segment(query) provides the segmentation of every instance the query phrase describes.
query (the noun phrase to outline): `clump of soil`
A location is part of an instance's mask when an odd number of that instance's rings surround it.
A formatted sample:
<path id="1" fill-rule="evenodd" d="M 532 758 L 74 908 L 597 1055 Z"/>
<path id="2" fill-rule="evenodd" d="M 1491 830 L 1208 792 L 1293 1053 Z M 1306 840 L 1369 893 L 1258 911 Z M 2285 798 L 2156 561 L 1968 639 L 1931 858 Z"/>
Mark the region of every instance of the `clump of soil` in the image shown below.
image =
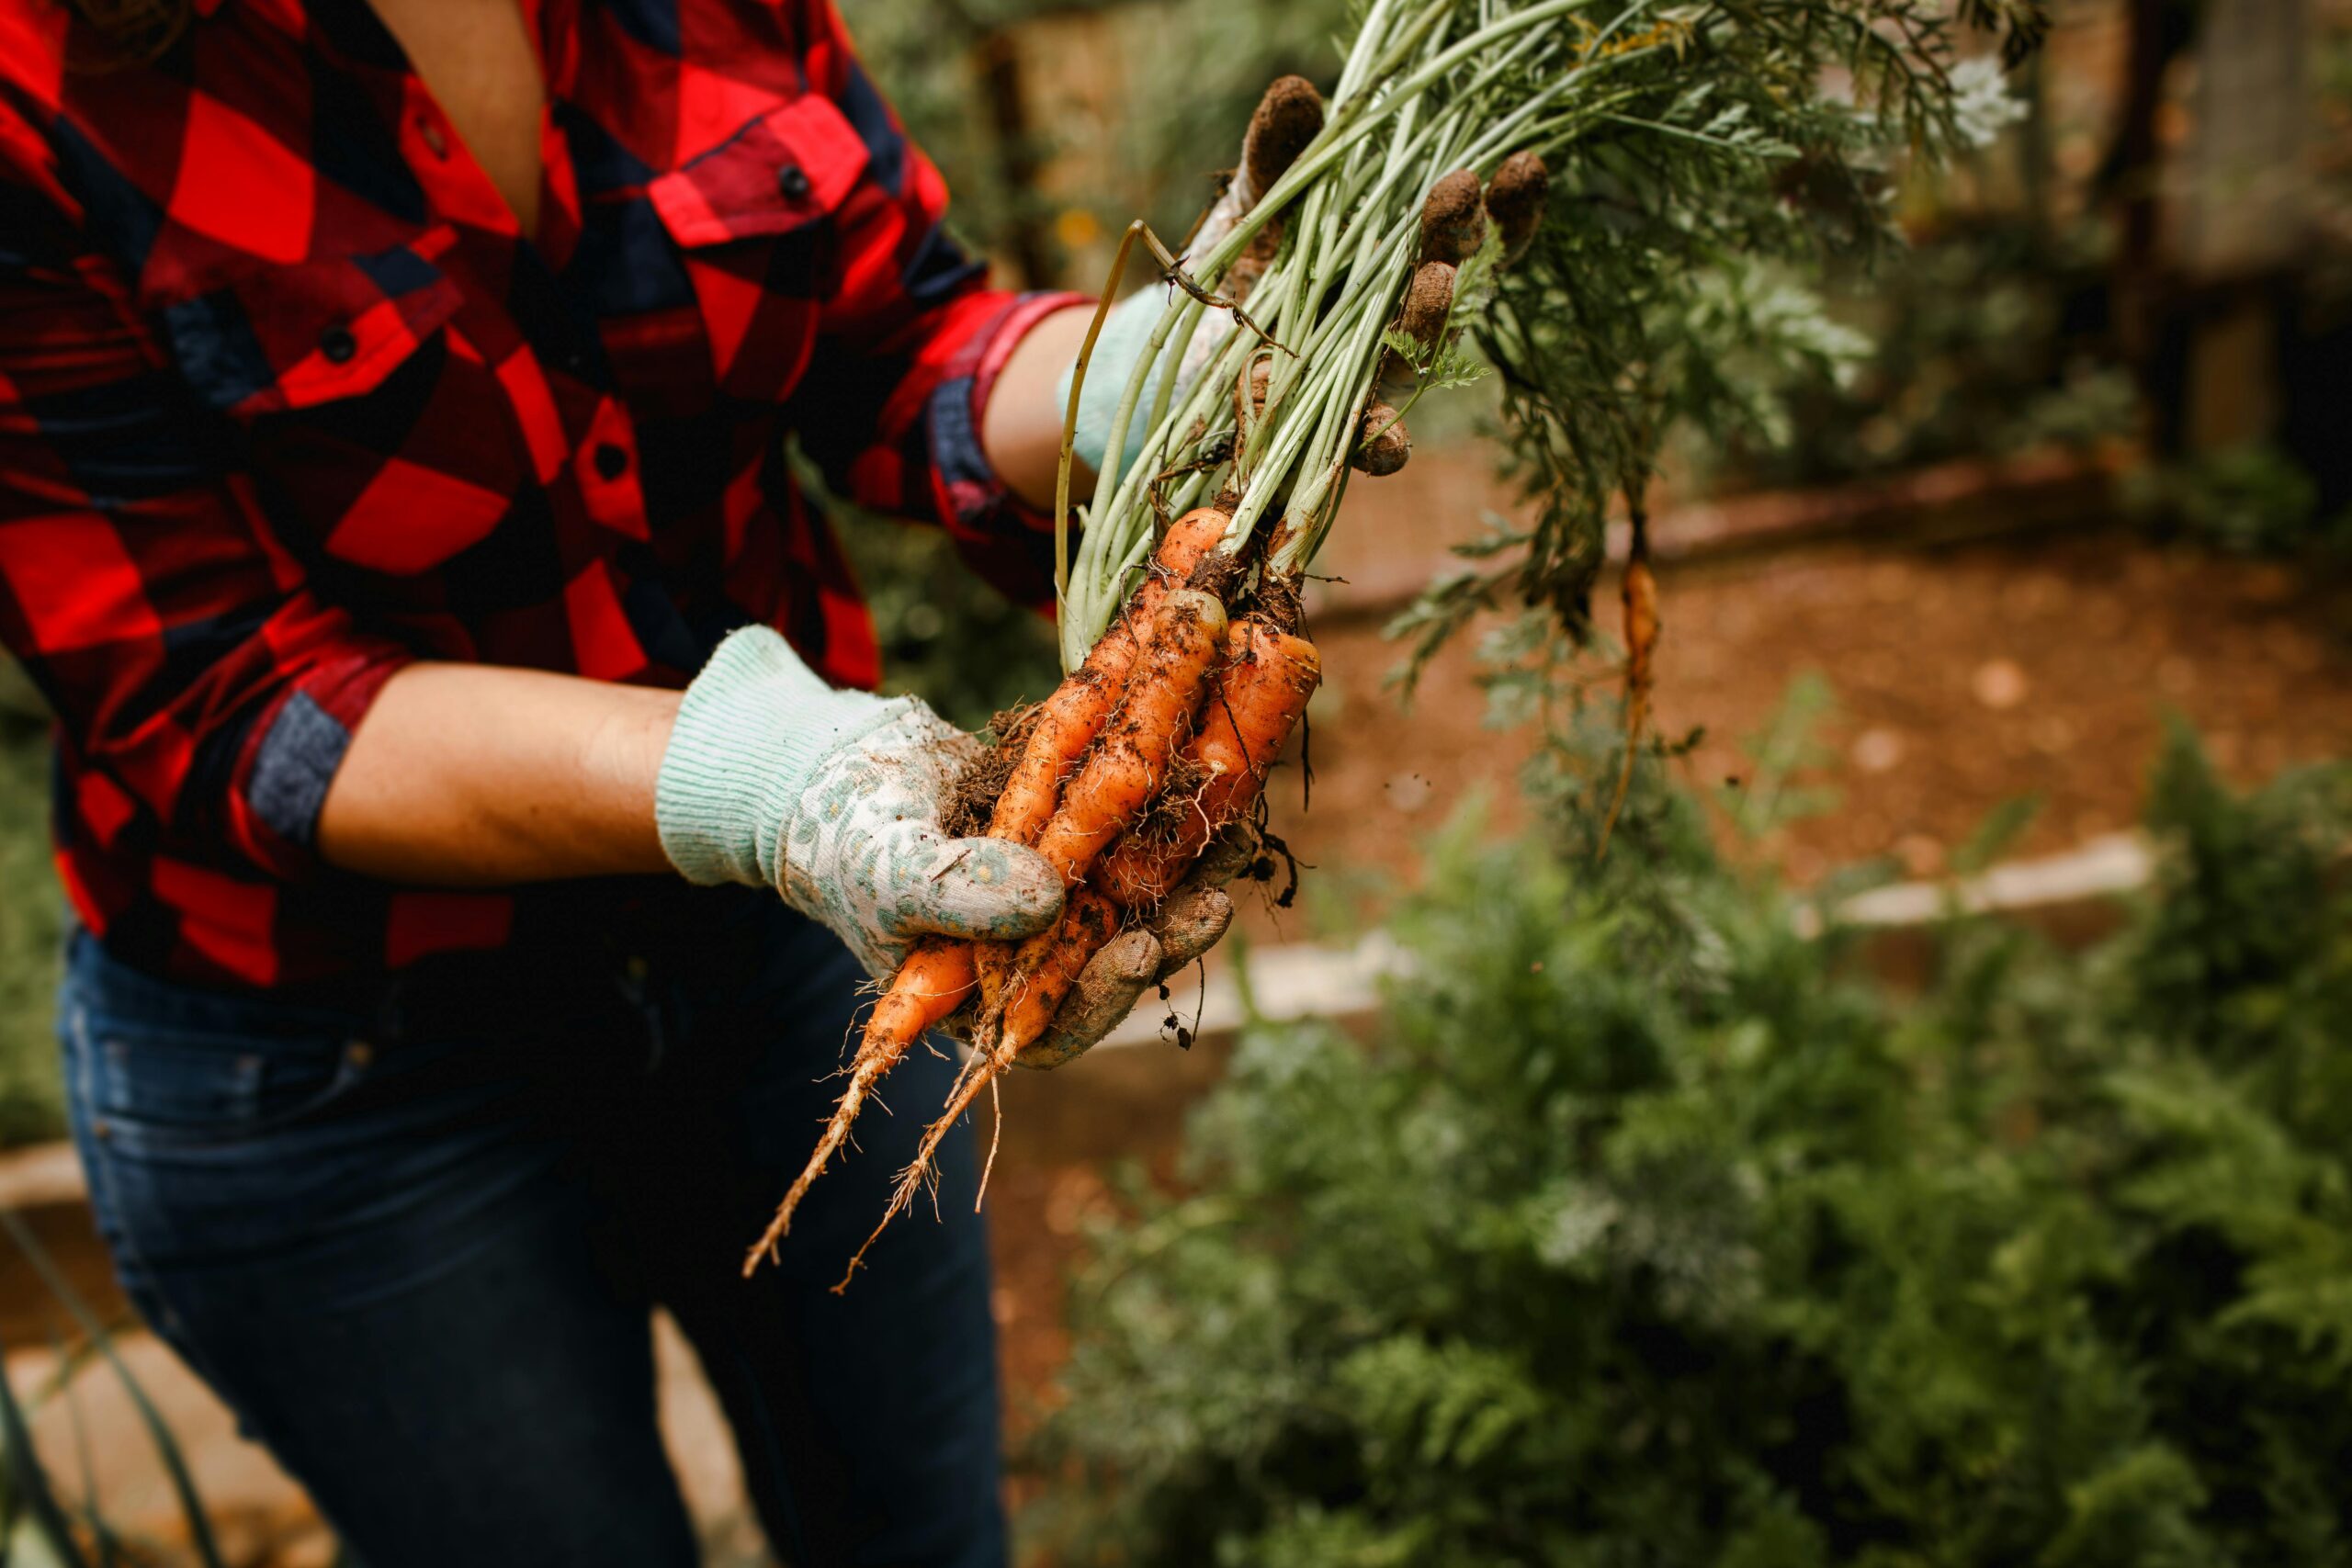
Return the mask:
<path id="1" fill-rule="evenodd" d="M 1323 128 L 1325 115 L 1321 96 L 1308 80 L 1295 74 L 1283 76 L 1272 84 L 1252 115 L 1245 139 L 1244 168 L 1255 196 L 1264 196 Z"/>
<path id="2" fill-rule="evenodd" d="M 993 716 L 988 730 L 994 739 L 964 768 L 951 786 L 941 818 L 943 831 L 951 838 L 977 837 L 987 833 L 995 807 L 1020 757 L 1037 712 L 1037 705 L 1018 705 Z"/>
<path id="3" fill-rule="evenodd" d="M 1499 230 L 1506 262 L 1516 261 L 1526 249 L 1541 223 L 1549 186 L 1548 171 L 1540 154 L 1523 151 L 1506 160 L 1494 175 L 1485 197 L 1487 211 Z"/>
<path id="4" fill-rule="evenodd" d="M 1229 601 L 1235 589 L 1247 569 L 1245 562 L 1237 556 L 1213 552 L 1203 558 L 1192 571 L 1186 583 L 1187 588 L 1209 593 L 1222 604 Z"/>
<path id="5" fill-rule="evenodd" d="M 1485 236 L 1486 218 L 1480 182 L 1474 171 L 1464 169 L 1452 172 L 1434 184 L 1426 196 L 1421 217 L 1422 259 L 1459 264 L 1479 249 Z"/>
<path id="6" fill-rule="evenodd" d="M 1251 607 L 1251 612 L 1263 617 L 1277 628 L 1291 635 L 1301 635 L 1305 618 L 1301 589 L 1302 579 L 1297 574 L 1284 574 L 1270 570 L 1261 574 Z"/>

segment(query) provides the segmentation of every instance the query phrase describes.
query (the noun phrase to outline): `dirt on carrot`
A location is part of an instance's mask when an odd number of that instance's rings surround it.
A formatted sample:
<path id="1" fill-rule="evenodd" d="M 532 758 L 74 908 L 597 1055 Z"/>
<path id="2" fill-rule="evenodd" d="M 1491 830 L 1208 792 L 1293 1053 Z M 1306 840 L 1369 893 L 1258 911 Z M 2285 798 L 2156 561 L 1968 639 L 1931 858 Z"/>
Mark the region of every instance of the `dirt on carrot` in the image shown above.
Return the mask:
<path id="1" fill-rule="evenodd" d="M 1203 779 L 1164 834 L 1130 830 L 1095 869 L 1095 884 L 1124 908 L 1144 908 L 1157 903 L 1176 886 L 1210 840 L 1228 824 L 1243 818 L 1256 804 L 1265 778 L 1320 682 L 1320 665 L 1312 644 L 1254 616 L 1233 624 L 1225 663 L 1196 734 L 1182 754 Z"/>
<path id="2" fill-rule="evenodd" d="M 951 785 L 941 816 L 943 832 L 955 839 L 986 834 L 997 804 L 1024 748 L 1041 705 L 1019 705 L 996 716 L 988 728 L 993 742 L 982 748 L 958 773 Z"/>
<path id="3" fill-rule="evenodd" d="M 1170 592 L 1155 612 L 1136 660 L 1136 676 L 1113 724 L 1063 791 L 1060 805 L 1035 842 L 1038 851 L 1070 885 L 1081 882 L 1100 852 L 1144 812 L 1164 781 L 1170 760 L 1182 744 L 1226 636 L 1225 608 L 1213 597 L 1189 589 Z"/>

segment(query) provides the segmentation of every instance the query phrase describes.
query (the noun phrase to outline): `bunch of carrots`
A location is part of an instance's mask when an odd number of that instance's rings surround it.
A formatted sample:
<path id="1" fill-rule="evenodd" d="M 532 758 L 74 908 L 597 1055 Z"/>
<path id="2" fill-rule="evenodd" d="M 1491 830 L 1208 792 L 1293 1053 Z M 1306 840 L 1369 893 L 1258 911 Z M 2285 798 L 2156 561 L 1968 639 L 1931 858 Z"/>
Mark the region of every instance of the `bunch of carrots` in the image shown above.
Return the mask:
<path id="1" fill-rule="evenodd" d="M 883 1226 L 920 1190 L 945 1134 L 1002 1073 L 1039 1054 L 1048 1025 L 1089 960 L 1125 926 L 1159 912 L 1257 807 L 1266 780 L 1321 681 L 1317 652 L 1301 631 L 1300 572 L 1236 542 L 1231 497 L 1179 515 L 1159 538 L 1140 583 L 1076 668 L 999 743 L 1014 752 L 990 809 L 988 834 L 1037 850 L 1069 887 L 1059 924 L 1019 944 L 929 938 L 917 945 L 871 1012 L 837 1106 L 810 1158 L 745 1261 L 747 1274 L 775 1253 L 808 1189 L 841 1148 L 877 1084 L 930 1030 L 976 998 L 971 1053 L 943 1114 L 929 1126 L 882 1219 Z M 1422 301 L 1430 279 L 1450 285 L 1464 231 L 1462 180 L 1431 193 L 1430 258 L 1415 273 Z M 1369 401 L 1356 468 L 1378 472 L 1395 412 Z M 1542 170 L 1521 164 L 1487 194 L 1517 228 L 1524 221 L 1513 206 Z M 1401 306 L 1409 332 L 1432 334 L 1443 325 L 1443 303 L 1432 317 L 1410 297 Z M 1466 175 L 1475 232 L 1483 234 L 1479 182 Z"/>
<path id="2" fill-rule="evenodd" d="M 1149 913 L 1176 890 L 1219 833 L 1247 817 L 1321 677 L 1316 650 L 1296 630 L 1295 594 L 1272 582 L 1248 595 L 1233 592 L 1242 563 L 1223 550 L 1231 513 L 1204 506 L 1177 520 L 1158 546 L 1149 575 L 1087 659 L 1017 728 L 1017 754 L 993 807 L 988 834 L 1038 850 L 1071 888 L 1058 925 L 1019 944 L 928 939 L 917 945 L 871 1013 L 839 1103 L 813 1155 L 745 1263 L 747 1274 L 780 1243 L 802 1198 L 842 1143 L 875 1087 L 929 1030 L 978 994 L 972 1053 L 944 1113 L 929 1127 L 883 1224 L 919 1190 L 942 1138 L 982 1090 L 1035 1048 L 1088 960 L 1131 918 Z M 1144 821 L 1175 770 L 1191 783 L 1182 811 Z"/>
<path id="3" fill-rule="evenodd" d="M 1404 460 L 1403 414 L 1424 391 L 1470 379 L 1453 345 L 1495 275 L 1524 251 L 1541 220 L 1547 177 L 1542 152 L 1576 122 L 1561 111 L 1573 73 L 1604 75 L 1628 54 L 1665 47 L 1647 37 L 1609 54 L 1546 28 L 1587 1 L 1374 0 L 1331 107 L 1300 77 L 1276 82 L 1253 118 L 1243 157 L 1259 201 L 1187 269 L 1138 223 L 1119 257 L 1140 237 L 1159 254 L 1171 299 L 1120 397 L 1106 447 L 1127 452 L 1126 429 L 1140 412 L 1151 435 L 1125 465 L 1106 464 L 1083 520 L 1083 547 L 1072 574 L 1069 480 L 1079 389 L 1073 386 L 1056 512 L 1065 680 L 1001 740 L 988 834 L 1036 849 L 1069 889 L 1058 925 L 1019 944 L 928 939 L 916 947 L 871 1012 L 832 1118 L 744 1267 L 773 1257 L 811 1185 L 840 1150 L 877 1085 L 926 1032 L 970 1003 L 972 1049 L 943 1114 L 928 1127 L 881 1220 L 883 1226 L 922 1190 L 946 1132 L 1010 1066 L 1046 1064 L 1048 1026 L 1091 957 L 1128 926 L 1153 920 L 1218 868 L 1320 681 L 1319 662 L 1300 622 L 1300 586 L 1352 473 L 1390 472 Z"/>

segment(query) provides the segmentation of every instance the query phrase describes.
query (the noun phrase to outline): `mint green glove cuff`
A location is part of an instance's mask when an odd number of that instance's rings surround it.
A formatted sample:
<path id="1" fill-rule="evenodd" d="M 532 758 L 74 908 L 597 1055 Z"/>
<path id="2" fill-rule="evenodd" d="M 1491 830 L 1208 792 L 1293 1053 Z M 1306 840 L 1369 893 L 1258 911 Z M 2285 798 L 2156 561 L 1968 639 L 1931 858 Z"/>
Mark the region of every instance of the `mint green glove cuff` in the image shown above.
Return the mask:
<path id="1" fill-rule="evenodd" d="M 1113 306 L 1097 338 L 1081 392 L 1073 444 L 1077 456 L 1100 473 L 1112 425 L 1129 378 L 1166 306 L 1166 289 L 1148 286 Z M 1123 472 L 1143 450 L 1160 373 L 1157 368 L 1148 379 L 1130 421 L 1119 471 Z M 1075 361 L 1064 370 L 1057 386 L 1057 405 L 1066 409 L 1076 369 Z"/>
<path id="2" fill-rule="evenodd" d="M 677 870 L 692 883 L 781 886 L 781 840 L 788 817 L 805 794 L 819 759 L 903 713 L 912 700 L 833 688 L 807 666 L 780 634 L 756 625 L 729 634 L 687 688 L 656 783 L 656 822 L 662 848 Z"/>

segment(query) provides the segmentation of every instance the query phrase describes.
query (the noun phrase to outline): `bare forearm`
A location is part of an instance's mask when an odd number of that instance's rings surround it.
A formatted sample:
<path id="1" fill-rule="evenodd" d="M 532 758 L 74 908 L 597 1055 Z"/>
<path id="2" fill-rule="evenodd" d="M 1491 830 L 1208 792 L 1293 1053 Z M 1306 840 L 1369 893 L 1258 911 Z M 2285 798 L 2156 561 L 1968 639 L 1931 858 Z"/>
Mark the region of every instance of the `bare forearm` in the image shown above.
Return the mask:
<path id="1" fill-rule="evenodd" d="M 387 683 L 360 724 L 326 796 L 318 825 L 319 851 L 331 864 L 390 881 L 447 886 L 487 885 L 670 869 L 654 824 L 654 785 L 680 694 L 537 671 L 459 664 L 421 663 L 401 671 Z"/>
<path id="2" fill-rule="evenodd" d="M 983 449 L 996 473 L 1018 497 L 1041 510 L 1052 504 L 1066 409 L 1059 378 L 1077 355 L 1091 319 L 1091 307 L 1079 306 L 1044 317 L 1020 340 L 1000 372 L 987 400 L 981 433 Z M 1083 498 L 1093 483 L 1093 471 L 1081 461 L 1074 466 L 1073 492 Z"/>
<path id="3" fill-rule="evenodd" d="M 538 671 L 448 663 L 419 663 L 391 678 L 362 720 L 330 789 L 318 823 L 319 851 L 331 864 L 392 881 L 445 886 L 493 885 L 588 875 L 669 871 L 654 821 L 654 786 L 678 707 L 679 694 Z M 981 435 L 986 455 L 1012 491 L 1034 506 L 1051 504 L 1064 416 L 1057 383 L 1085 336 L 1091 312 L 1076 307 L 1045 318 L 1016 344 L 991 392 Z M 1080 465 L 1076 482 L 1091 486 L 1092 474 Z"/>

